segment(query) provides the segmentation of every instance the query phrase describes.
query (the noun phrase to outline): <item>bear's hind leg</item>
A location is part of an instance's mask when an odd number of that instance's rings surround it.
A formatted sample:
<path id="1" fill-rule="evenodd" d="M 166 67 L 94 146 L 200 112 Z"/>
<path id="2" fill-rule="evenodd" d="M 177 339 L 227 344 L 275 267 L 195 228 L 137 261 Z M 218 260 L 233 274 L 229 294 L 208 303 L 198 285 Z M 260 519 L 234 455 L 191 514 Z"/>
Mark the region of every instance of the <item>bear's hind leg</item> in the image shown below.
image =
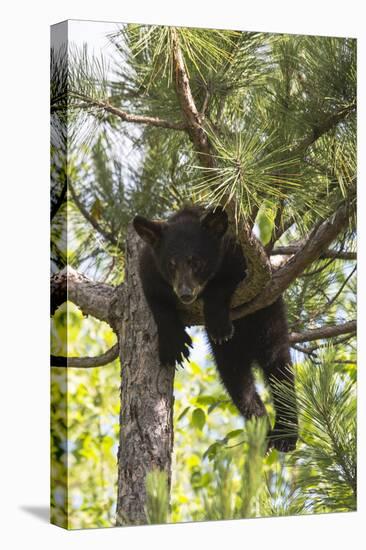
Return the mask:
<path id="1" fill-rule="evenodd" d="M 270 445 L 283 452 L 288 452 L 295 449 L 298 436 L 298 419 L 295 392 L 294 376 L 291 368 L 291 360 L 288 348 L 284 349 L 273 358 L 264 364 L 261 364 L 269 383 L 272 393 L 273 402 L 276 414 L 276 419 L 273 429 L 269 435 Z M 288 401 L 284 406 L 284 400 L 279 393 L 278 383 L 282 383 L 289 389 L 289 397 Z"/>
<path id="2" fill-rule="evenodd" d="M 243 416 L 248 419 L 254 416 L 258 418 L 267 414 L 266 410 L 262 401 L 256 390 L 253 376 L 250 370 L 244 373 L 238 369 L 230 371 L 230 373 L 224 372 L 220 372 L 221 378 L 224 385 L 232 399 L 235 405 Z"/>
<path id="3" fill-rule="evenodd" d="M 251 369 L 251 360 L 242 353 L 239 361 L 238 354 L 238 350 L 235 349 L 238 338 L 237 334 L 231 341 L 221 344 L 217 344 L 210 339 L 211 347 L 213 351 L 217 366 L 221 379 L 233 402 L 241 414 L 247 419 L 253 416 L 259 417 L 267 414 L 266 410 L 262 401 L 256 390 L 253 375 Z"/>

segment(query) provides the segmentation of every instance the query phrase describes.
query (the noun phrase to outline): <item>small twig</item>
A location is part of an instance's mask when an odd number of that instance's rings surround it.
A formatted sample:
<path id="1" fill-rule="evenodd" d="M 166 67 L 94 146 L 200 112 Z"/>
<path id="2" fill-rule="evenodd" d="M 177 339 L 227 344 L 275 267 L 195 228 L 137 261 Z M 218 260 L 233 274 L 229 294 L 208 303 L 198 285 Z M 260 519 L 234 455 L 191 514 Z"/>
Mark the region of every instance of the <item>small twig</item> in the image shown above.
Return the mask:
<path id="1" fill-rule="evenodd" d="M 205 95 L 205 96 L 201 110 L 201 120 L 202 122 L 205 117 L 205 116 L 208 106 L 210 97 L 210 93 L 207 87 L 206 86 Z"/>
<path id="2" fill-rule="evenodd" d="M 330 115 L 327 119 L 317 126 L 313 127 L 312 129 L 306 137 L 292 149 L 290 153 L 291 157 L 297 157 L 301 155 L 306 149 L 316 141 L 323 135 L 335 127 L 341 122 L 350 114 L 355 111 L 356 107 L 356 103 L 354 101 L 353 103 L 340 111 Z"/>
<path id="3" fill-rule="evenodd" d="M 314 356 L 316 355 L 315 350 L 318 348 L 316 347 L 317 346 L 309 348 L 311 347 L 302 346 L 298 344 L 292 344 L 291 347 L 297 351 L 298 351 L 309 356 Z"/>
<path id="4" fill-rule="evenodd" d="M 112 244 L 118 247 L 118 241 L 115 236 L 115 235 L 109 232 L 104 230 L 98 223 L 89 212 L 75 192 L 75 191 L 71 183 L 69 181 L 69 185 L 71 196 L 77 207 L 81 213 L 85 218 L 92 226 L 95 229 L 107 240 Z"/>

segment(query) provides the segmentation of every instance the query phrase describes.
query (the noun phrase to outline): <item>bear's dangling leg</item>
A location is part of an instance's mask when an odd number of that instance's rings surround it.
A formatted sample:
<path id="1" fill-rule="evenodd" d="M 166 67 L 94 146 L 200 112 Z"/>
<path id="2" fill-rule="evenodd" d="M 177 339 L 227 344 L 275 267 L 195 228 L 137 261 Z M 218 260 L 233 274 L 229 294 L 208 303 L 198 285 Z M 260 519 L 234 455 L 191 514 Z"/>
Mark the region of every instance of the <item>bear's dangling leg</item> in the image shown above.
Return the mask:
<path id="1" fill-rule="evenodd" d="M 222 381 L 233 401 L 233 402 L 243 416 L 248 419 L 254 416 L 258 418 L 267 414 L 266 410 L 262 401 L 256 390 L 253 376 L 250 369 L 243 371 L 239 368 L 231 370 L 229 374 L 227 371 L 221 372 L 219 368 Z"/>
<path id="2" fill-rule="evenodd" d="M 223 344 L 217 344 L 209 337 L 210 343 L 221 379 L 233 402 L 240 412 L 245 418 L 249 418 L 253 416 L 259 417 L 267 414 L 266 410 L 262 401 L 256 390 L 253 375 L 251 369 L 251 361 L 249 356 L 247 357 L 243 351 L 238 349 L 238 336 L 234 335 L 233 339 Z"/>
<path id="3" fill-rule="evenodd" d="M 298 436 L 298 418 L 295 392 L 294 375 L 291 366 L 291 360 L 288 348 L 285 348 L 280 351 L 266 363 L 261 365 L 265 373 L 271 388 L 274 407 L 276 412 L 276 419 L 273 429 L 269 434 L 269 445 L 283 452 L 288 452 L 295 449 Z M 289 396 L 288 403 L 284 404 L 284 400 L 279 394 L 278 383 L 283 383 L 289 391 Z"/>

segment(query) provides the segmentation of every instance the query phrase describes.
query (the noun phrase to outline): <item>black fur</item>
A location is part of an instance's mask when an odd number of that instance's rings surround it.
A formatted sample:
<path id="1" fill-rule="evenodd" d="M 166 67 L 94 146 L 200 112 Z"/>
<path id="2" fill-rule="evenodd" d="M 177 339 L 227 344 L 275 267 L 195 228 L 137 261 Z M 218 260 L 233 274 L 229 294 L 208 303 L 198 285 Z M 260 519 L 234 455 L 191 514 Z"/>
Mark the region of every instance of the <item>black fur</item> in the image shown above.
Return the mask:
<path id="1" fill-rule="evenodd" d="M 256 363 L 262 368 L 271 387 L 275 380 L 285 380 L 293 387 L 294 381 L 287 367 L 291 364 L 286 313 L 282 298 L 265 308 L 232 323 L 229 318 L 230 301 L 237 285 L 246 276 L 246 262 L 239 245 L 226 234 L 227 224 L 227 214 L 221 209 L 206 212 L 201 207 L 191 207 L 183 209 L 169 218 L 167 222 L 154 222 L 136 215 L 133 226 L 147 244 L 142 251 L 140 259 L 140 275 L 145 295 L 158 327 L 160 360 L 162 364 L 173 365 L 188 357 L 191 340 L 178 314 L 177 305 L 179 301 L 191 303 L 199 297 L 203 299 L 205 324 L 210 344 L 222 381 L 236 406 L 245 418 L 266 415 L 266 410 L 255 388 L 251 367 Z M 276 449 L 286 452 L 295 448 L 297 436 L 287 434 L 286 420 L 278 403 L 278 398 L 274 392 L 273 397 L 276 413 L 276 420 L 271 440 Z M 297 426 L 297 414 L 295 409 L 286 414 L 293 426 Z"/>

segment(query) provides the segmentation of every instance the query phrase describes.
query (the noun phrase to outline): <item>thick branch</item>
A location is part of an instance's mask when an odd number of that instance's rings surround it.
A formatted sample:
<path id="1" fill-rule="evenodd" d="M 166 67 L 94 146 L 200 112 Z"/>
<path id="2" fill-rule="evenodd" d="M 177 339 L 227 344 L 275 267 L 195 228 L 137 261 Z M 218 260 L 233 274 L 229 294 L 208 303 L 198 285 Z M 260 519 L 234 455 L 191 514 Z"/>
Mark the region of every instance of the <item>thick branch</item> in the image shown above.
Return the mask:
<path id="1" fill-rule="evenodd" d="M 322 339 L 326 339 L 338 336 L 345 334 L 351 334 L 356 333 L 357 328 L 357 324 L 355 320 L 341 324 L 332 326 L 325 326 L 315 329 L 308 330 L 300 333 L 296 332 L 290 333 L 289 338 L 291 344 L 294 344 L 311 341 Z"/>
<path id="2" fill-rule="evenodd" d="M 171 28 L 172 38 L 173 58 L 175 73 L 175 84 L 177 96 L 184 116 L 186 121 L 186 129 L 191 139 L 194 144 L 201 163 L 205 167 L 210 168 L 214 168 L 214 160 L 211 153 L 209 141 L 206 133 L 202 126 L 203 118 L 196 106 L 191 90 L 188 76 L 186 70 L 182 53 L 180 47 L 178 34 L 176 28 Z"/>
<path id="3" fill-rule="evenodd" d="M 113 310 L 112 305 L 115 301 L 116 289 L 108 284 L 93 282 L 85 276 L 77 272 L 69 266 L 51 277 L 51 313 L 53 314 L 58 307 L 67 300 L 70 300 L 80 308 L 84 315 L 90 315 L 113 326 Z"/>
<path id="4" fill-rule="evenodd" d="M 278 298 L 299 275 L 314 261 L 319 258 L 324 249 L 327 249 L 331 243 L 343 229 L 347 226 L 350 215 L 355 207 L 355 202 L 350 205 L 347 203 L 341 205 L 334 214 L 315 227 L 308 238 L 296 253 L 285 265 L 274 273 L 272 278 L 263 291 L 253 300 L 249 303 L 239 307 L 234 308 L 232 315 L 233 319 L 239 318 L 271 304 Z"/>
<path id="5" fill-rule="evenodd" d="M 119 347 L 118 343 L 104 353 L 98 356 L 94 357 L 71 357 L 57 356 L 51 355 L 51 367 L 59 367 L 92 368 L 107 365 L 114 361 L 118 357 L 119 353 Z"/>

